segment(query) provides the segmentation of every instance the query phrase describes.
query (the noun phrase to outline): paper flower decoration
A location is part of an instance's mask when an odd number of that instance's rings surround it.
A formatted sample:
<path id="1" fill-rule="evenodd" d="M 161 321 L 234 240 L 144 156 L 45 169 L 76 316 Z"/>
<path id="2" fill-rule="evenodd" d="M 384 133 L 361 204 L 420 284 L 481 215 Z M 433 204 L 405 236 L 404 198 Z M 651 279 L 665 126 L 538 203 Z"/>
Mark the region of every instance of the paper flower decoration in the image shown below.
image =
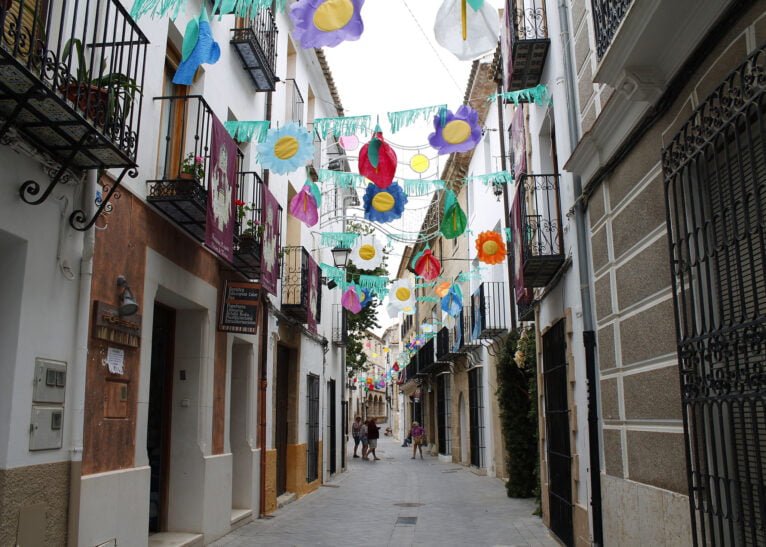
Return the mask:
<path id="1" fill-rule="evenodd" d="M 446 281 L 439 284 L 435 287 L 434 292 L 438 295 L 436 296 L 442 297 L 446 296 L 451 286 L 451 282 L 447 281 Z"/>
<path id="2" fill-rule="evenodd" d="M 364 203 L 365 219 L 372 221 L 384 223 L 400 218 L 404 211 L 404 207 L 407 202 L 407 197 L 399 185 L 395 183 L 384 189 L 379 188 L 373 184 L 368 184 L 366 192 L 364 196 Z"/>
<path id="3" fill-rule="evenodd" d="M 304 49 L 328 47 L 334 47 L 344 41 L 355 40 L 359 39 L 364 29 L 361 17 L 361 9 L 365 0 L 300 0 L 290 7 L 290 16 L 295 26 L 294 35 Z"/>
<path id="4" fill-rule="evenodd" d="M 379 125 L 375 130 L 373 137 L 368 143 L 363 146 L 360 152 L 358 163 L 359 173 L 370 180 L 376 185 L 381 188 L 386 188 L 392 183 L 397 167 L 397 157 L 395 152 L 391 146 L 384 142 Z"/>
<path id="5" fill-rule="evenodd" d="M 450 316 L 457 317 L 461 312 L 463 305 L 462 291 L 457 283 L 454 283 L 451 287 L 446 295 L 442 298 L 441 305 L 441 309 Z"/>
<path id="6" fill-rule="evenodd" d="M 400 369 L 398 362 L 395 362 L 392 367 L 393 371 L 398 372 Z"/>
<path id="7" fill-rule="evenodd" d="M 383 246 L 376 240 L 374 236 L 366 235 L 357 239 L 357 241 L 351 252 L 350 258 L 357 267 L 362 270 L 371 271 L 376 269 L 381 265 L 383 258 Z"/>
<path id="8" fill-rule="evenodd" d="M 219 60 L 221 52 L 219 44 L 214 41 L 206 8 L 203 6 L 202 11 L 198 19 L 191 19 L 186 27 L 182 45 L 182 60 L 177 69 L 172 82 L 178 85 L 192 85 L 194 76 L 199 66 L 204 63 L 213 64 Z"/>
<path id="9" fill-rule="evenodd" d="M 467 225 L 467 219 L 466 215 L 460 206 L 456 196 L 452 190 L 447 190 L 445 200 L 444 213 L 440 227 L 441 233 L 448 239 L 453 239 L 458 237 L 465 232 Z"/>
<path id="10" fill-rule="evenodd" d="M 419 275 L 428 281 L 432 281 L 438 277 L 441 271 L 441 264 L 437 258 L 432 253 L 431 249 L 426 249 L 416 262 L 414 269 L 416 274 Z"/>
<path id="11" fill-rule="evenodd" d="M 305 184 L 300 192 L 294 196 L 289 205 L 289 213 L 303 222 L 310 227 L 315 225 L 318 221 L 319 217 L 317 200 L 312 190 L 312 184 Z"/>
<path id="12" fill-rule="evenodd" d="M 431 146 L 437 150 L 440 155 L 449 154 L 455 152 L 465 152 L 473 149 L 481 139 L 482 134 L 477 112 L 470 107 L 462 104 L 454 114 L 451 110 L 446 110 L 446 115 L 435 115 L 434 120 L 435 132 L 430 134 L 428 139 Z"/>
<path id="13" fill-rule="evenodd" d="M 500 28 L 500 24 L 498 12 L 490 3 L 481 0 L 445 0 L 437 13 L 434 29 L 434 35 L 438 43 L 461 60 L 472 60 L 496 49 Z"/>
<path id="14" fill-rule="evenodd" d="M 265 141 L 257 146 L 258 162 L 265 168 L 279 174 L 286 174 L 294 171 L 301 167 L 306 165 L 313 160 L 313 140 L 309 131 L 293 122 L 289 122 L 282 127 L 270 130 Z"/>
<path id="15" fill-rule="evenodd" d="M 414 310 L 415 302 L 415 293 L 412 285 L 410 281 L 406 279 L 398 279 L 392 284 L 389 296 L 391 304 L 401 311 L 404 311 L 409 308 Z"/>
<path id="16" fill-rule="evenodd" d="M 372 295 L 370 289 L 366 288 L 361 288 L 358 295 L 359 301 L 363 309 L 371 303 L 372 299 Z"/>
<path id="17" fill-rule="evenodd" d="M 400 310 L 395 306 L 393 302 L 390 302 L 386 308 L 386 311 L 390 319 L 395 319 L 398 317 Z"/>
<path id="18" fill-rule="evenodd" d="M 501 235 L 496 232 L 490 231 L 481 232 L 476 241 L 476 246 L 478 253 L 478 257 L 479 261 L 489 264 L 497 264 L 502 262 L 506 258 L 507 250 L 505 244 Z"/>
<path id="19" fill-rule="evenodd" d="M 341 303 L 344 308 L 353 313 L 356 314 L 360 312 L 362 308 L 356 287 L 354 285 L 350 285 L 343 294 L 341 298 Z"/>

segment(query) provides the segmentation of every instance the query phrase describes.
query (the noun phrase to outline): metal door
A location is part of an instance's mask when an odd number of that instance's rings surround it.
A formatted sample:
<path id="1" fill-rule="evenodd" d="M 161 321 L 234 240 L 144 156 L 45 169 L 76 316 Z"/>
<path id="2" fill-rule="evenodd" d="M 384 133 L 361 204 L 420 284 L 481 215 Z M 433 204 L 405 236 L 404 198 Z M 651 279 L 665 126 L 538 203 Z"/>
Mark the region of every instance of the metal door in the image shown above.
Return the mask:
<path id="1" fill-rule="evenodd" d="M 319 377 L 310 373 L 307 377 L 307 482 L 314 482 L 318 477 L 319 441 Z"/>
<path id="2" fill-rule="evenodd" d="M 695 545 L 766 545 L 766 304 L 766 96 L 766 49 L 759 49 L 726 79 L 701 105 L 662 153 L 673 292 L 693 535 Z"/>
<path id="3" fill-rule="evenodd" d="M 336 420 L 336 385 L 335 380 L 330 380 L 328 383 L 328 399 L 327 404 L 329 408 L 328 438 L 329 444 L 329 456 L 330 460 L 329 465 L 329 470 L 332 475 L 336 472 L 337 445 Z"/>
<path id="4" fill-rule="evenodd" d="M 474 368 L 468 372 L 469 388 L 469 409 L 470 431 L 470 449 L 471 465 L 480 468 L 484 467 L 484 414 L 482 384 L 482 368 Z"/>
<path id="5" fill-rule="evenodd" d="M 547 456 L 549 484 L 549 501 L 551 529 L 565 545 L 573 545 L 572 489 L 570 436 L 565 329 L 564 320 L 560 320 L 543 335 L 543 375 L 545 395 L 545 412 Z"/>

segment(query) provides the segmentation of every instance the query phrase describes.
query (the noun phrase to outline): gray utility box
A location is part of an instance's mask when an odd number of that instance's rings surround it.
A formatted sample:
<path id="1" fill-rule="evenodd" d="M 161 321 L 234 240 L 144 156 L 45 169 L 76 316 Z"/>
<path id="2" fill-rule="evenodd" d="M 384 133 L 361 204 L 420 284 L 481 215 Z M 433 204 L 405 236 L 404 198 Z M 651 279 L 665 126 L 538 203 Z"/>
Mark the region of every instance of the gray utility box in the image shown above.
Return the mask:
<path id="1" fill-rule="evenodd" d="M 64 407 L 66 388 L 67 363 L 60 361 L 38 358 L 35 361 L 35 371 L 33 391 L 33 401 L 30 424 L 30 436 L 29 451 L 57 449 L 62 447 L 63 435 Z"/>

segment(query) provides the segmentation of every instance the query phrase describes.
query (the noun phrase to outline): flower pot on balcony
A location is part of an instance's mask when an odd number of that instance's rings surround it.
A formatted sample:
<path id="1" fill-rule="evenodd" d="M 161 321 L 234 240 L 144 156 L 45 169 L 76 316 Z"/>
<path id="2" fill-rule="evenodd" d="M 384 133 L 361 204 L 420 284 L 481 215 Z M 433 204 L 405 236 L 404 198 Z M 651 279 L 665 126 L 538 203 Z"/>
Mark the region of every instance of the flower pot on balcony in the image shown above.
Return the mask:
<path id="1" fill-rule="evenodd" d="M 239 252 L 251 254 L 256 250 L 257 246 L 257 240 L 253 234 L 244 234 L 239 237 Z"/>
<path id="2" fill-rule="evenodd" d="M 64 85 L 63 91 L 67 99 L 76 105 L 77 108 L 89 119 L 93 121 L 96 125 L 101 126 L 105 124 L 109 107 L 109 89 L 86 83 L 74 82 Z"/>

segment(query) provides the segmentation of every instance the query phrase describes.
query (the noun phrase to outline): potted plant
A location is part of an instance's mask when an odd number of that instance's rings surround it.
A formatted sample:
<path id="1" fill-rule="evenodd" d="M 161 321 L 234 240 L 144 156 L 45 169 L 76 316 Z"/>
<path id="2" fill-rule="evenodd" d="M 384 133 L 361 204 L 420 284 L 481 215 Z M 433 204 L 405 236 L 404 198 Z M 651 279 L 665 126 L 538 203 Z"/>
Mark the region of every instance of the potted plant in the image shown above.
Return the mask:
<path id="1" fill-rule="evenodd" d="M 76 105 L 85 115 L 99 126 L 113 125 L 116 120 L 123 123 L 130 113 L 135 95 L 140 89 L 133 78 L 117 72 L 105 74 L 106 68 L 106 59 L 102 58 L 99 73 L 103 76 L 97 76 L 91 72 L 86 61 L 85 49 L 81 40 L 71 37 L 65 44 L 61 61 L 63 65 L 74 55 L 77 65 L 75 76 L 62 84 L 61 89 L 67 99 Z"/>
<path id="2" fill-rule="evenodd" d="M 179 178 L 185 180 L 191 180 L 198 182 L 204 180 L 205 173 L 204 166 L 204 157 L 190 153 L 183 159 L 179 175 Z"/>
<path id="3" fill-rule="evenodd" d="M 239 251 L 248 253 L 254 250 L 257 242 L 261 237 L 264 231 L 265 226 L 251 218 L 245 220 L 245 216 L 249 213 L 252 213 L 255 209 L 251 204 L 247 204 L 243 201 L 238 199 L 234 201 L 237 208 L 237 221 L 241 231 L 239 235 Z"/>

